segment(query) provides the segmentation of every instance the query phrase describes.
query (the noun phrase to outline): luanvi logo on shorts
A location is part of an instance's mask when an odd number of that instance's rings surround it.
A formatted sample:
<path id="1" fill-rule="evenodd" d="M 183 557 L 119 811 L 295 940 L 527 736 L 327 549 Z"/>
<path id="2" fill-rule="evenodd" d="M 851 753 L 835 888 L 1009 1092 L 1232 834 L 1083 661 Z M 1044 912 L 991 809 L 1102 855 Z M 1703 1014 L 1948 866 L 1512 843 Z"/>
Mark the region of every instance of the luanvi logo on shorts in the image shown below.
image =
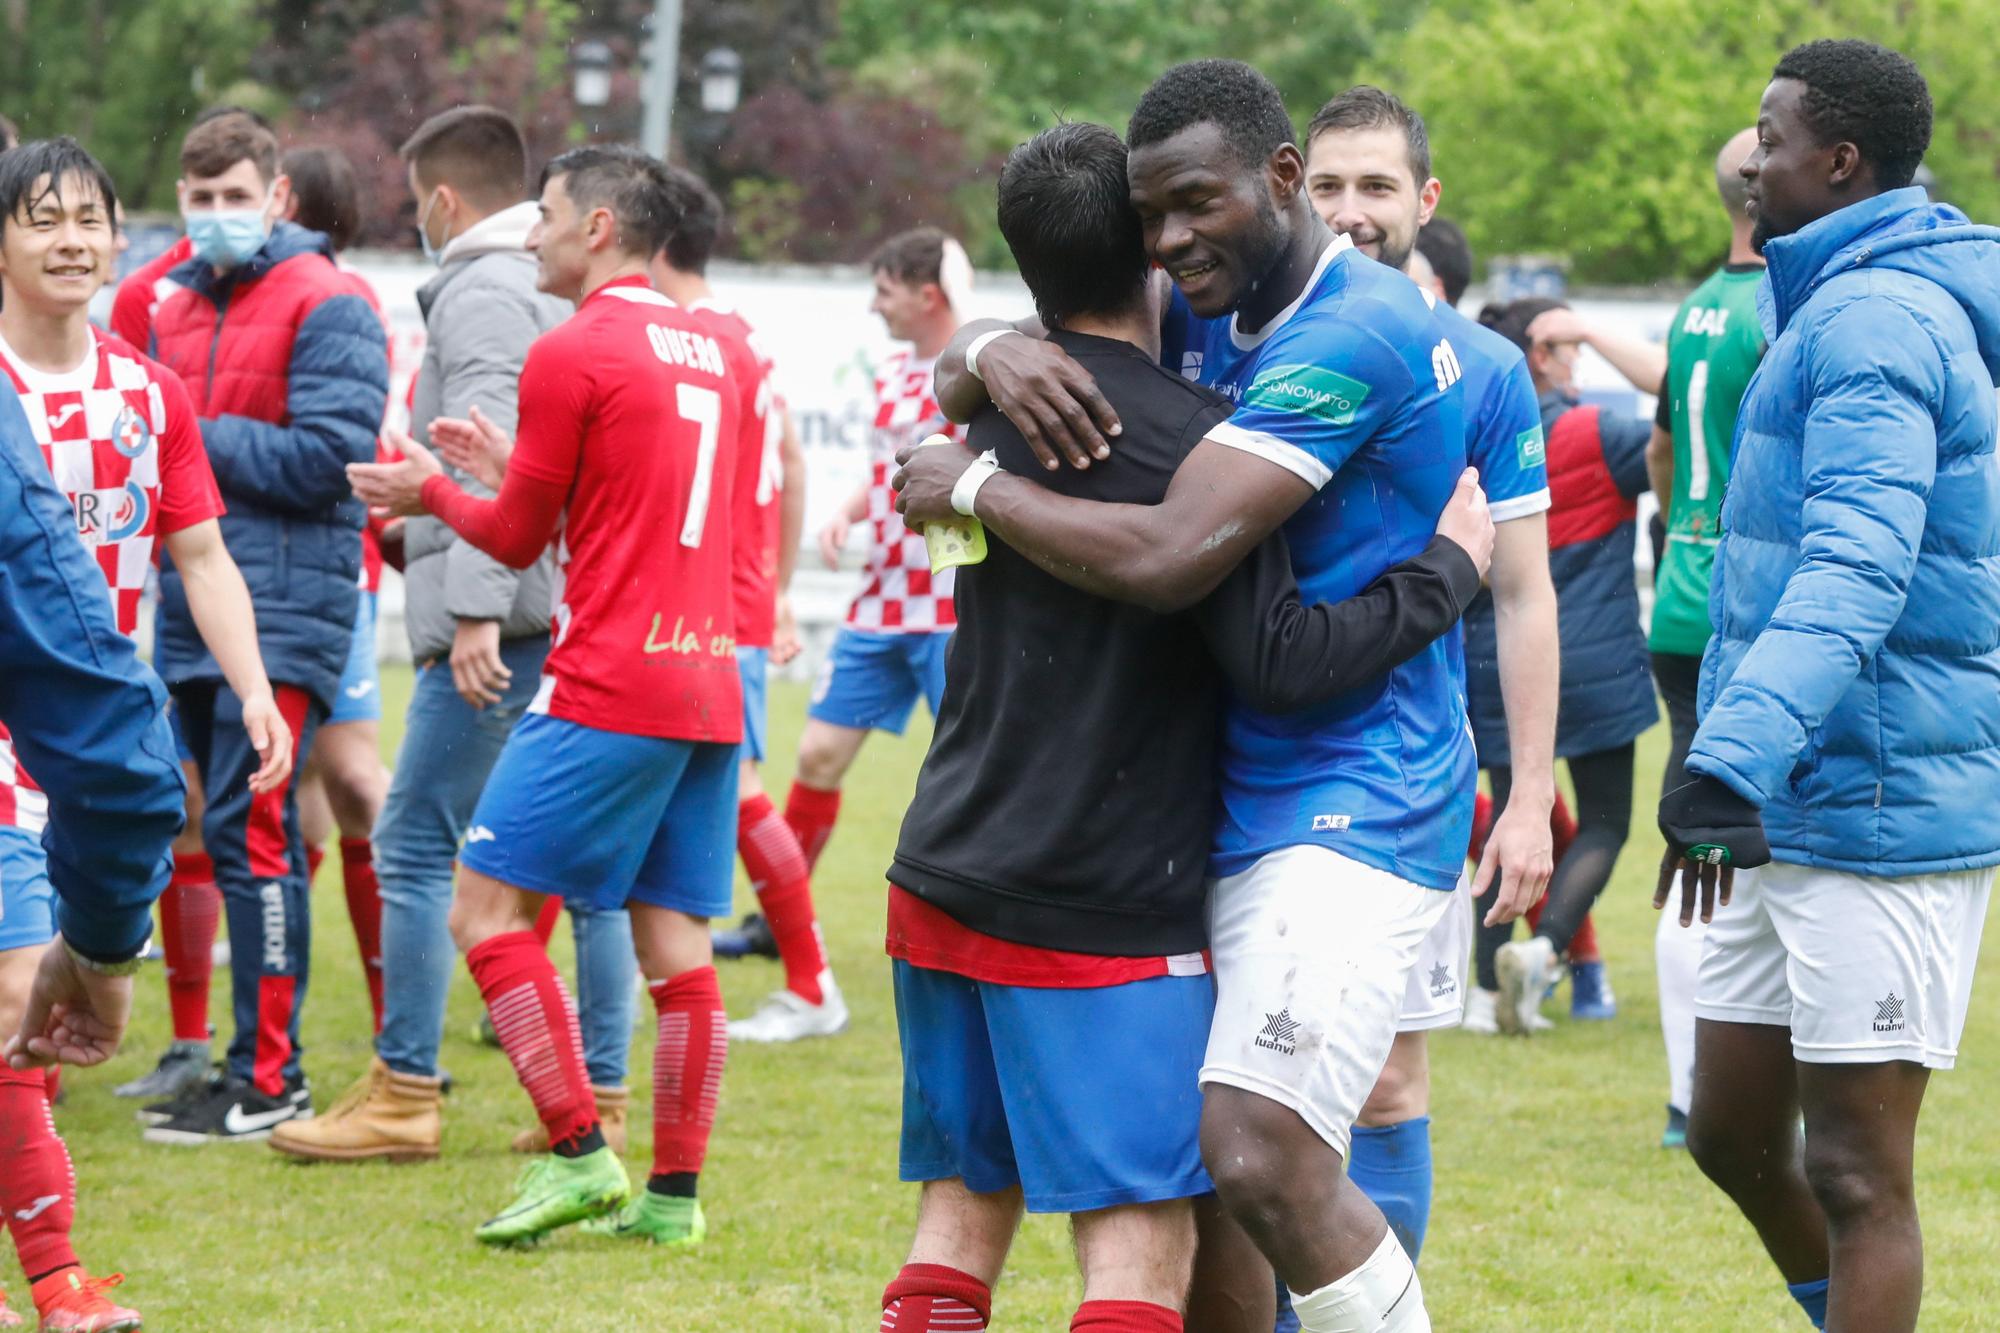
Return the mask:
<path id="1" fill-rule="evenodd" d="M 1452 978 L 1450 965 L 1440 962 L 1433 967 L 1429 974 L 1429 984 L 1430 992 L 1435 999 L 1453 993 L 1456 989 L 1456 984 Z"/>
<path id="2" fill-rule="evenodd" d="M 1347 831 L 1351 825 L 1351 816 L 1343 814 L 1318 814 L 1313 816 L 1311 828 L 1313 832 L 1334 831 Z"/>
<path id="3" fill-rule="evenodd" d="M 1286 1006 L 1275 1014 L 1266 1013 L 1267 1023 L 1253 1042 L 1257 1047 L 1272 1050 L 1285 1055 L 1295 1054 L 1298 1025 L 1289 1014 Z"/>
<path id="4" fill-rule="evenodd" d="M 1904 1014 L 1904 1001 L 1899 997 L 1892 990 L 1884 1000 L 1876 1002 L 1877 1011 L 1872 1026 L 1874 1032 L 1883 1033 L 1903 1031 L 1905 1027 Z"/>
<path id="5" fill-rule="evenodd" d="M 1245 404 L 1277 410 L 1301 413 L 1319 418 L 1335 426 L 1352 425 L 1357 410 L 1371 392 L 1370 385 L 1331 370 L 1306 364 L 1293 364 L 1273 367 L 1259 374 L 1242 396 Z"/>

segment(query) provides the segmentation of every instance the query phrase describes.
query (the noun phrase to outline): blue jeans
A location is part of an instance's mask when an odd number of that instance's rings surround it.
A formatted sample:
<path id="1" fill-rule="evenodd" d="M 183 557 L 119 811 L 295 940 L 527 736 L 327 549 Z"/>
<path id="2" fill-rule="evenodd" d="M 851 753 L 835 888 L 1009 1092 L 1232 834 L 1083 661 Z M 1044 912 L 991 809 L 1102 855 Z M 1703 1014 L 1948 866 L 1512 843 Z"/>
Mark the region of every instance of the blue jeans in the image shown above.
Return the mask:
<path id="1" fill-rule="evenodd" d="M 501 655 L 513 676 L 503 701 L 476 711 L 456 693 L 448 664 L 441 662 L 419 670 L 391 788 L 374 834 L 376 868 L 381 887 L 384 1014 L 376 1054 L 397 1073 L 435 1077 L 448 988 L 457 952 L 447 928 L 458 845 L 500 750 L 537 689 L 549 640 L 535 636 L 501 643 Z M 586 1061 L 592 1083 L 614 1087 L 624 1082 L 632 1022 L 635 961 L 625 912 L 571 912 L 577 942 L 579 1009 L 585 1019 Z"/>

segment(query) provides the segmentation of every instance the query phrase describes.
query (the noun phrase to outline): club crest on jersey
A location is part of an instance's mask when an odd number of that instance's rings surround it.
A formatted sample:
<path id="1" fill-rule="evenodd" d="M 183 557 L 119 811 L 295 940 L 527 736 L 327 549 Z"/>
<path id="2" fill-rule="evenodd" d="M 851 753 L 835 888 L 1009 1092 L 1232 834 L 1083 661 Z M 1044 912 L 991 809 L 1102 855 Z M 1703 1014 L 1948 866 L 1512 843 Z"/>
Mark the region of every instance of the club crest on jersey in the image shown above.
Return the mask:
<path id="1" fill-rule="evenodd" d="M 1292 364 L 1273 367 L 1260 373 L 1244 392 L 1243 401 L 1249 405 L 1313 416 L 1337 427 L 1353 424 L 1358 409 L 1371 392 L 1371 386 L 1335 371 L 1307 364 Z"/>
<path id="2" fill-rule="evenodd" d="M 77 530 L 81 537 L 101 543 L 115 543 L 125 541 L 143 532 L 150 515 L 150 502 L 145 489 L 129 481 L 121 490 L 87 490 L 77 492 L 72 498 Z"/>
<path id="3" fill-rule="evenodd" d="M 142 413 L 128 403 L 119 413 L 115 420 L 111 434 L 111 440 L 114 446 L 123 457 L 130 459 L 136 458 L 143 454 L 152 440 L 152 429 Z"/>
<path id="4" fill-rule="evenodd" d="M 1199 381 L 1204 363 L 1204 353 L 1200 351 L 1185 351 L 1182 355 L 1180 372 L 1184 379 Z"/>

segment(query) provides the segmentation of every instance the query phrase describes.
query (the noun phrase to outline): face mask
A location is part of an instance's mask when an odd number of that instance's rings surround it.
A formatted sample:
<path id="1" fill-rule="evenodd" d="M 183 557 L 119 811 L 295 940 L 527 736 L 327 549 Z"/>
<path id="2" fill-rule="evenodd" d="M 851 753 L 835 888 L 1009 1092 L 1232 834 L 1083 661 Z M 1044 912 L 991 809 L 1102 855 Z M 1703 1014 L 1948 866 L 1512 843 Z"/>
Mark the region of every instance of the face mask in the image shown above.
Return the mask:
<path id="1" fill-rule="evenodd" d="M 225 269 L 234 268 L 249 260 L 263 247 L 267 234 L 264 210 L 258 209 L 202 210 L 185 214 L 189 239 L 197 256 L 215 267 Z"/>
<path id="2" fill-rule="evenodd" d="M 426 201 L 417 221 L 420 244 L 426 260 L 434 266 L 441 266 L 444 247 L 448 247 L 451 238 L 448 234 L 442 243 L 434 245 L 429 236 L 427 228 L 428 219 L 439 197 L 439 192 L 434 190 Z"/>

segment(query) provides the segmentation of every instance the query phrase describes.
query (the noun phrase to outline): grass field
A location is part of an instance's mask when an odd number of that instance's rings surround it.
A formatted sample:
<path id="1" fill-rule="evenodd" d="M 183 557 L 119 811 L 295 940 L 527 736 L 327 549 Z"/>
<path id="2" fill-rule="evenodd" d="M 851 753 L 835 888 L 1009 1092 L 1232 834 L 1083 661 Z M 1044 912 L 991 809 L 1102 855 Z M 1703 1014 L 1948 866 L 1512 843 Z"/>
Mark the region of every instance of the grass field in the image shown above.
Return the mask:
<path id="1" fill-rule="evenodd" d="M 447 1105 L 445 1157 L 422 1166 L 297 1166 L 256 1145 L 186 1149 L 146 1146 L 111 1085 L 139 1073 L 167 1036 L 162 980 L 149 969 L 126 1051 L 109 1068 L 74 1077 L 60 1118 L 81 1178 L 78 1245 L 89 1266 L 128 1273 L 127 1296 L 158 1330 L 638 1328 L 766 1333 L 874 1329 L 879 1290 L 903 1259 L 915 1194 L 894 1179 L 900 1069 L 882 940 L 882 876 L 928 731 L 919 723 L 902 742 L 878 737 L 863 754 L 815 886 L 825 929 L 855 1019 L 843 1037 L 791 1047 L 732 1050 L 719 1123 L 702 1185 L 712 1230 L 700 1251 L 674 1255 L 563 1233 L 532 1254 L 488 1252 L 470 1230 L 506 1198 L 518 1163 L 506 1142 L 531 1116 L 503 1055 L 471 1041 L 479 997 L 462 972 L 453 990 L 443 1060 L 458 1085 Z M 1651 815 L 1663 734 L 1641 744 L 1640 817 L 1598 922 L 1623 1011 L 1613 1024 L 1569 1026 L 1525 1043 L 1447 1033 L 1434 1043 L 1437 1202 L 1423 1269 L 1429 1307 L 1439 1330 L 1750 1330 L 1804 1326 L 1749 1231 L 1685 1156 L 1656 1147 L 1666 1089 L 1652 985 Z M 1992 1328 L 2000 1297 L 1995 1211 L 2000 1202 L 2000 968 L 1988 954 L 1960 1070 L 1933 1083 L 1918 1159 L 1929 1263 L 1925 1329 Z M 367 1066 L 368 1012 L 334 864 L 320 876 L 312 993 L 304 1021 L 308 1069 L 322 1107 Z M 1064 1224 L 1041 1218 L 1026 1227 L 996 1300 L 996 1329 L 1064 1330 L 1078 1293 Z M 771 788 L 781 799 L 805 702 L 801 687 L 773 688 Z M 724 964 L 729 1009 L 740 1014 L 781 981 L 775 963 Z M 642 1005 L 631 1163 L 644 1178 L 650 1005 Z M 407 670 L 385 678 L 386 707 L 398 719 L 410 685 Z M 0 1280 L 26 1300 L 10 1250 Z M 218 974 L 214 1013 L 228 1014 L 227 978 Z M 558 932 L 559 963 L 570 959 L 566 928 Z M 399 726 L 388 721 L 384 744 L 392 756 Z"/>

